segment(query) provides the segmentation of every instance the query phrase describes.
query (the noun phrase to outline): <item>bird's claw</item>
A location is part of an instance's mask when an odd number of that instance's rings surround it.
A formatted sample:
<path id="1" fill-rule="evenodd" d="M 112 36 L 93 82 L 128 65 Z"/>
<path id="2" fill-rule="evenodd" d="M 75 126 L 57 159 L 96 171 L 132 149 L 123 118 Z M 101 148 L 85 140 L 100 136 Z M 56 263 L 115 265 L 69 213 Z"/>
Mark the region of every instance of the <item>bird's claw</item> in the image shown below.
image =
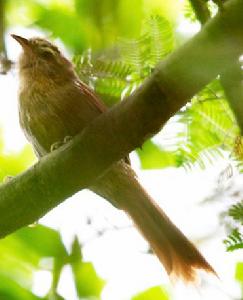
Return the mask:
<path id="1" fill-rule="evenodd" d="M 72 136 L 65 136 L 64 140 L 63 141 L 64 145 L 65 144 L 71 141 L 73 138 Z"/>
<path id="2" fill-rule="evenodd" d="M 52 152 L 56 150 L 67 143 L 72 140 L 73 137 L 71 136 L 65 136 L 63 140 L 64 141 L 59 141 L 52 144 L 50 150 Z"/>
<path id="3" fill-rule="evenodd" d="M 52 152 L 56 150 L 62 146 L 63 144 L 63 142 L 56 142 L 52 144 L 50 148 L 51 153 Z"/>

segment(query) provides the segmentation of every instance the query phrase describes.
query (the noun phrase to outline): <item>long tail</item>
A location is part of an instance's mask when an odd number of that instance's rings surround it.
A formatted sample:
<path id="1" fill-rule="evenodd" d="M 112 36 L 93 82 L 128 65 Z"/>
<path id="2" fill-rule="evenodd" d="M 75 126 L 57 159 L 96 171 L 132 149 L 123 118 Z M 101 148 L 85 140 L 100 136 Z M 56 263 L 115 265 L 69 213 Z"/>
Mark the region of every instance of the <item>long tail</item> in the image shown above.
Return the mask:
<path id="1" fill-rule="evenodd" d="M 132 219 L 139 230 L 148 242 L 155 253 L 165 268 L 167 272 L 173 279 L 181 279 L 187 282 L 192 282 L 196 280 L 197 276 L 197 269 L 202 269 L 217 275 L 213 269 L 196 248 L 170 220 L 164 212 L 156 204 L 139 183 L 133 170 L 126 164 L 120 161 L 100 178 L 91 189 L 125 211 Z"/>

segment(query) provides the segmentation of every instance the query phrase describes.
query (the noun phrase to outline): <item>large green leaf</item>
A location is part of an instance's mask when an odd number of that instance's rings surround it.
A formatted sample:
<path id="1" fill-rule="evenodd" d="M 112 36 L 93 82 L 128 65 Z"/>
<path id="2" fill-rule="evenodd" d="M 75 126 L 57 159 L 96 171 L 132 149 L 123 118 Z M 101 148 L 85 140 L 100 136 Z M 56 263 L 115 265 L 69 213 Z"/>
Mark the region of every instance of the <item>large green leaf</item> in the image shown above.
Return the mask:
<path id="1" fill-rule="evenodd" d="M 16 282 L 17 281 L 12 280 L 6 276 L 4 276 L 0 275 L 0 299 L 3 300 L 39 300 L 43 299 L 35 295 L 28 289 L 23 287 Z"/>
<path id="2" fill-rule="evenodd" d="M 75 283 L 77 292 L 80 298 L 91 299 L 100 299 L 100 294 L 103 288 L 104 284 L 104 280 L 99 277 L 96 272 L 92 263 L 83 261 L 80 246 L 77 239 L 75 239 L 72 246 L 72 251 L 70 257 L 70 261 L 72 268 Z"/>
<path id="3" fill-rule="evenodd" d="M 41 257 L 59 257 L 66 260 L 68 255 L 65 247 L 63 243 L 59 232 L 51 228 L 39 224 L 32 227 L 26 227 L 18 231 L 14 235 L 14 239 L 18 239 L 24 244 L 32 251 L 36 253 Z"/>
<path id="4" fill-rule="evenodd" d="M 20 230 L 0 241 L 0 276 L 7 277 L 10 282 L 11 280 L 13 285 L 20 285 L 26 289 L 31 289 L 34 273 L 39 270 L 43 269 L 47 269 L 52 272 L 53 280 L 52 289 L 55 290 L 59 279 L 61 270 L 64 264 L 66 264 L 68 260 L 68 255 L 58 232 L 50 228 L 40 225 L 36 225 L 33 227 L 27 227 Z"/>

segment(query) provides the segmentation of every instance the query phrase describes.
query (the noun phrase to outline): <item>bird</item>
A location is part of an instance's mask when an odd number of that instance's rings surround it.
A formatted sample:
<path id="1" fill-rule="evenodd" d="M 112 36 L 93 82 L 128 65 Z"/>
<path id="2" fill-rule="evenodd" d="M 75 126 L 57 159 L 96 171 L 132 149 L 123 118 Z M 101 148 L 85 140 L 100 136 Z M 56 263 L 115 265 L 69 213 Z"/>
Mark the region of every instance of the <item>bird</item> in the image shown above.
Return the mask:
<path id="1" fill-rule="evenodd" d="M 21 45 L 22 49 L 18 62 L 19 88 L 18 96 L 19 116 L 20 124 L 28 140 L 32 144 L 36 154 L 39 159 L 56 149 L 68 140 L 78 134 L 96 118 L 108 109 L 96 93 L 78 78 L 73 65 L 54 44 L 44 38 L 34 37 L 28 39 L 18 35 L 12 34 L 13 38 Z M 124 211 L 132 220 L 135 226 L 149 244 L 152 250 L 161 262 L 172 281 L 182 280 L 187 283 L 194 283 L 198 278 L 198 269 L 217 275 L 215 271 L 193 244 L 169 218 L 141 185 L 135 172 L 130 165 L 128 159 L 124 158 L 113 165 L 100 177 L 92 183 L 89 189 L 107 200 L 116 207 Z"/>

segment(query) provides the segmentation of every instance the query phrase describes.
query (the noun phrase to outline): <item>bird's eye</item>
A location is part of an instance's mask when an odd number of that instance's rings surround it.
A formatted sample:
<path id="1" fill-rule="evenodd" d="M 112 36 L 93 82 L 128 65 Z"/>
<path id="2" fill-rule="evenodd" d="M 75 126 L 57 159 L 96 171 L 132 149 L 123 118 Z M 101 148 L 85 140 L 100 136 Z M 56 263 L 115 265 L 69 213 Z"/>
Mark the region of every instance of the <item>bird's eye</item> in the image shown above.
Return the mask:
<path id="1" fill-rule="evenodd" d="M 49 59 L 53 57 L 53 53 L 51 51 L 47 50 L 43 50 L 41 53 L 41 56 L 46 59 Z"/>

